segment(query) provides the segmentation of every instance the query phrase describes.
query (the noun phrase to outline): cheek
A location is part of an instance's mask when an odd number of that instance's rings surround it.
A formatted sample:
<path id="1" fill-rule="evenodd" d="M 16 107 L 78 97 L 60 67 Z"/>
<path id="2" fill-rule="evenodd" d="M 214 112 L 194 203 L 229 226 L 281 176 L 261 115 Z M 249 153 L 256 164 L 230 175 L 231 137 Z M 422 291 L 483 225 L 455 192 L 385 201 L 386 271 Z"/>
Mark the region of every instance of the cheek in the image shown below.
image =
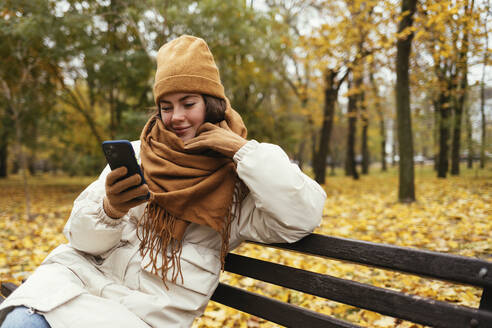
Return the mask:
<path id="1" fill-rule="evenodd" d="M 200 125 L 204 123 L 205 119 L 205 115 L 197 115 L 194 120 L 196 125 Z"/>
<path id="2" fill-rule="evenodd" d="M 195 125 L 201 125 L 205 120 L 205 109 L 203 108 L 198 108 L 193 114 L 193 120 L 195 123 Z"/>
<path id="3" fill-rule="evenodd" d="M 164 124 L 167 129 L 170 125 L 171 119 L 173 117 L 169 114 L 167 114 L 161 113 L 161 117 Z"/>

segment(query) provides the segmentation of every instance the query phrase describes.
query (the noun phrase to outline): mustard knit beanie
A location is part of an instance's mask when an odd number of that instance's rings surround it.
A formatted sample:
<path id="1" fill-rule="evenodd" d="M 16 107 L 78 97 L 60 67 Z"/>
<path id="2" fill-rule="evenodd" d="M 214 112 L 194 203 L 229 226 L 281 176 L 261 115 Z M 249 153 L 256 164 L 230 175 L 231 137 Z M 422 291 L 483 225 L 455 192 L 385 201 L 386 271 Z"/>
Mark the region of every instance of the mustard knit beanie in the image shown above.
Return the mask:
<path id="1" fill-rule="evenodd" d="M 188 92 L 193 93 L 206 94 L 220 98 L 225 100 L 224 86 L 221 84 L 219 72 L 214 60 L 213 56 L 206 43 L 203 39 L 187 35 L 182 36 L 167 43 L 160 48 L 157 55 L 157 69 L 155 77 L 154 90 L 154 99 L 157 105 L 159 98 L 165 94 L 176 92 Z"/>

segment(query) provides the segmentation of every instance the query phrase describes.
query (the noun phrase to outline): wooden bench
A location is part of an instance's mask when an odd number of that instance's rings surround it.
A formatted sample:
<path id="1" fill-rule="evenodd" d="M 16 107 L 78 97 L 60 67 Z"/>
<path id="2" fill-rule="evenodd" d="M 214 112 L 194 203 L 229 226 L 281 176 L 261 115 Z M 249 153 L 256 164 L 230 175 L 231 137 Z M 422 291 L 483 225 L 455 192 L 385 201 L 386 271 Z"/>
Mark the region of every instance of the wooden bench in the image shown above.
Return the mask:
<path id="1" fill-rule="evenodd" d="M 262 244 L 266 247 L 272 247 L 328 258 L 335 259 L 438 279 L 482 288 L 482 298 L 478 309 L 448 303 L 414 296 L 391 290 L 294 268 L 230 253 L 226 260 L 225 270 L 230 272 L 342 303 L 369 310 L 393 317 L 429 326 L 450 328 L 479 327 L 492 327 L 492 262 L 478 259 L 375 243 L 312 234 L 294 244 Z M 214 301 L 288 327 L 361 327 L 356 325 L 294 305 L 221 283 L 212 297 Z"/>
<path id="2" fill-rule="evenodd" d="M 338 302 L 427 326 L 449 328 L 478 328 L 492 327 L 492 262 L 473 258 L 382 244 L 312 234 L 294 244 L 259 244 L 265 247 L 272 247 L 326 258 L 335 259 L 446 281 L 475 286 L 483 289 L 479 308 L 472 308 L 412 295 L 383 288 L 321 274 L 230 253 L 226 260 L 225 271 L 237 274 L 288 288 Z M 288 327 L 328 328 L 333 327 L 361 327 L 354 324 L 301 307 L 221 283 L 211 298 L 216 302 Z M 10 283 L 3 283 L 1 289 L 2 295 L 7 296 L 17 287 Z"/>

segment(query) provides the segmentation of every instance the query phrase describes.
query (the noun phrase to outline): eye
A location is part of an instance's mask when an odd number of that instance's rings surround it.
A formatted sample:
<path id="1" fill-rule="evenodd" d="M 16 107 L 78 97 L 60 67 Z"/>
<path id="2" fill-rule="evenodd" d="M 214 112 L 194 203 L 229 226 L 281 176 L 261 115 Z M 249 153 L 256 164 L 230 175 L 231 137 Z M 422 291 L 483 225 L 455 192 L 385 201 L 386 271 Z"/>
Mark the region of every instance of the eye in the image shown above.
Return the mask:
<path id="1" fill-rule="evenodd" d="M 194 105 L 196 104 L 194 103 L 186 103 L 183 105 L 187 108 L 189 108 L 193 106 Z"/>
<path id="2" fill-rule="evenodd" d="M 160 104 L 160 106 L 159 106 L 161 111 L 167 112 L 172 110 L 173 108 L 170 106 L 166 104 Z"/>

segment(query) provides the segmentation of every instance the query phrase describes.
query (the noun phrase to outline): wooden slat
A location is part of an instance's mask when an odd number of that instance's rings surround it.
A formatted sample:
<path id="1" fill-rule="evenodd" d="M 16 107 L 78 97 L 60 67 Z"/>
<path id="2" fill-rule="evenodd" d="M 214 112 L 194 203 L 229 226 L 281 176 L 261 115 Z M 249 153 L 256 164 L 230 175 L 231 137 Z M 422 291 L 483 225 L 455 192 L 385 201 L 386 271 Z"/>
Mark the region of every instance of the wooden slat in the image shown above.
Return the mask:
<path id="1" fill-rule="evenodd" d="M 235 287 L 220 283 L 215 292 L 212 296 L 211 300 L 257 316 L 287 327 L 336 328 L 361 328 L 361 326 L 352 324 L 293 305 L 276 300 Z"/>
<path id="2" fill-rule="evenodd" d="M 8 297 L 18 286 L 13 283 L 8 282 L 6 283 L 1 283 L 0 290 L 1 294 L 6 297 Z"/>
<path id="3" fill-rule="evenodd" d="M 233 254 L 229 254 L 226 259 L 225 270 L 234 273 L 304 292 L 354 306 L 374 311 L 383 314 L 431 326 L 453 328 L 467 327 L 474 318 L 481 324 L 475 327 L 492 327 L 492 313 L 486 313 L 475 309 L 419 297 L 356 282 L 325 275 Z"/>
<path id="4" fill-rule="evenodd" d="M 492 287 L 492 263 L 479 259 L 396 246 L 335 237 L 312 234 L 297 242 L 290 244 L 286 243 L 276 244 L 258 244 L 268 247 L 273 247 L 290 250 L 312 255 L 320 256 L 352 262 L 419 275 L 453 282 L 462 283 L 483 287 Z M 482 274 L 486 271 L 490 274 Z"/>
<path id="5" fill-rule="evenodd" d="M 492 288 L 484 288 L 482 292 L 482 295 L 479 308 L 482 310 L 487 310 L 492 312 Z"/>

